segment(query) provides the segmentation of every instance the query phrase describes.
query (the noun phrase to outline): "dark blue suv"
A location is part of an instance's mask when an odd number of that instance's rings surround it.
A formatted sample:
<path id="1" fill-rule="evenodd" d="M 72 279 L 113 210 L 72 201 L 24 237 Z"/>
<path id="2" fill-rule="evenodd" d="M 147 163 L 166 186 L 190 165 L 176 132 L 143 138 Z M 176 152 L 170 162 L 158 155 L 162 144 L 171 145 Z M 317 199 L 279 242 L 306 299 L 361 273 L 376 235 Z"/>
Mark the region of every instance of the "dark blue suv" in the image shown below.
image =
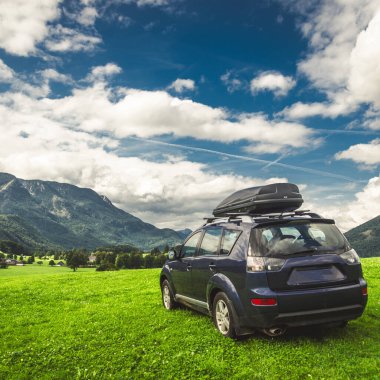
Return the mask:
<path id="1" fill-rule="evenodd" d="M 281 335 L 290 327 L 323 324 L 345 325 L 348 321 L 362 316 L 367 300 L 367 285 L 363 277 L 359 258 L 332 220 L 323 218 L 315 214 L 300 211 L 296 212 L 255 216 L 247 215 L 211 218 L 185 240 L 184 244 L 169 252 L 169 258 L 162 270 L 160 277 L 163 305 L 170 310 L 180 303 L 212 316 L 216 328 L 225 336 L 232 337 L 249 333 L 257 328 L 271 336 Z"/>

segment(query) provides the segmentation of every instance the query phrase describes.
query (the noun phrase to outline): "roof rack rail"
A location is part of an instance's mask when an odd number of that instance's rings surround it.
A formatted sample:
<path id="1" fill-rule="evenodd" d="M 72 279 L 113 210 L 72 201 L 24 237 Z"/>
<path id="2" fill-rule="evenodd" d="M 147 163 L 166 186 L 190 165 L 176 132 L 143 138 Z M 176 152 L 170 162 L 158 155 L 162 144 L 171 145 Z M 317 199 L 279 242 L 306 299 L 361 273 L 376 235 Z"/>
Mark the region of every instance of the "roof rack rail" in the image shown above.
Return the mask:
<path id="1" fill-rule="evenodd" d="M 294 216 L 308 216 L 311 218 L 321 219 L 323 217 L 316 213 L 310 212 L 310 210 L 297 210 L 297 211 L 274 213 L 266 213 L 258 214 L 242 212 L 243 213 L 234 213 L 226 214 L 226 216 L 212 217 L 208 217 L 202 218 L 206 221 L 204 225 L 215 223 L 226 222 L 243 222 L 245 218 L 243 217 L 249 217 L 250 220 L 255 219 L 279 219 L 288 218 Z"/>
<path id="2" fill-rule="evenodd" d="M 251 222 L 252 220 L 252 216 L 246 213 L 242 213 L 240 214 L 233 214 L 226 216 L 212 216 L 203 218 L 206 222 L 205 221 L 204 226 L 207 224 L 218 223 L 223 222 L 228 223 L 232 223 L 236 222 L 240 223 L 246 221 L 244 222 Z M 251 219 L 248 221 L 247 218 Z"/>
<path id="3" fill-rule="evenodd" d="M 310 212 L 310 210 L 298 210 L 296 211 L 288 212 L 261 214 L 252 214 L 251 216 L 256 219 L 279 219 L 288 218 L 294 216 L 308 216 L 312 218 L 322 219 L 321 218 L 323 217 L 318 214 L 313 212 Z"/>

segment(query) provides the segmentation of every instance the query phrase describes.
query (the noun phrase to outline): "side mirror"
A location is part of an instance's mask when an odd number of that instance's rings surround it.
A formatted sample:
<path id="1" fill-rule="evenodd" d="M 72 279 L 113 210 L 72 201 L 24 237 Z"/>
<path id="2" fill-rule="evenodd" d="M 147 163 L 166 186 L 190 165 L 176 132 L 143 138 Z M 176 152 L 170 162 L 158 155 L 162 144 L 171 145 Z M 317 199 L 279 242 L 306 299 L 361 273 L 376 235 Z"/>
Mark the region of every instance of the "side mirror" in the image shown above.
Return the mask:
<path id="1" fill-rule="evenodd" d="M 170 250 L 168 253 L 168 258 L 169 260 L 173 260 L 176 259 L 176 252 L 174 250 Z"/>
<path id="2" fill-rule="evenodd" d="M 182 246 L 183 245 L 178 245 L 169 250 L 168 255 L 168 259 L 170 260 L 174 260 L 180 258 L 180 253 Z"/>

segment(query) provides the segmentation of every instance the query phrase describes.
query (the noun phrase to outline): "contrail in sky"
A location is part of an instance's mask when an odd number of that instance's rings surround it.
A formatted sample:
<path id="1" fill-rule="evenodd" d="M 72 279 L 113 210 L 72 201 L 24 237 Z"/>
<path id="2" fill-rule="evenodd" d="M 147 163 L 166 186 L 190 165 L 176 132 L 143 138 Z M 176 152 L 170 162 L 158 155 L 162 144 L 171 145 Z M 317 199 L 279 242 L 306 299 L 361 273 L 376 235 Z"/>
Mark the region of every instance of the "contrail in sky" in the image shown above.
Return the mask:
<path id="1" fill-rule="evenodd" d="M 261 159 L 256 158 L 248 156 L 232 154 L 214 150 L 203 148 L 189 146 L 180 144 L 170 143 L 160 141 L 151 139 L 136 137 L 125 137 L 127 139 L 149 143 L 158 145 L 178 148 L 184 150 L 203 152 L 221 156 L 231 158 L 259 163 L 271 166 L 277 166 L 285 168 L 317 175 L 339 179 L 351 182 L 364 182 L 352 178 L 337 174 L 304 167 L 281 163 L 279 162 Z"/>
<path id="2" fill-rule="evenodd" d="M 313 131 L 315 131 L 317 133 L 336 134 L 352 134 L 371 135 L 380 135 L 380 131 L 376 130 L 359 130 L 341 129 L 343 130 L 335 129 L 326 129 L 314 128 Z"/>

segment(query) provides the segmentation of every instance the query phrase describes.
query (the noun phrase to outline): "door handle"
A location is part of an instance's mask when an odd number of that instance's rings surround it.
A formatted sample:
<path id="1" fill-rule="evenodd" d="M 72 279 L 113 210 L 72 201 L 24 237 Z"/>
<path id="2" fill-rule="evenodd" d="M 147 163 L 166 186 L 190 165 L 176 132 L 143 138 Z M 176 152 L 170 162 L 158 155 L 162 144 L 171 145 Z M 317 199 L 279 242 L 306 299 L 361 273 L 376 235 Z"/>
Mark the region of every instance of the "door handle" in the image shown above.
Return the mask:
<path id="1" fill-rule="evenodd" d="M 192 269 L 192 267 L 189 263 L 186 268 L 187 271 L 191 271 Z"/>
<path id="2" fill-rule="evenodd" d="M 209 266 L 210 271 L 214 272 L 216 269 L 216 265 L 212 263 L 210 263 Z"/>

